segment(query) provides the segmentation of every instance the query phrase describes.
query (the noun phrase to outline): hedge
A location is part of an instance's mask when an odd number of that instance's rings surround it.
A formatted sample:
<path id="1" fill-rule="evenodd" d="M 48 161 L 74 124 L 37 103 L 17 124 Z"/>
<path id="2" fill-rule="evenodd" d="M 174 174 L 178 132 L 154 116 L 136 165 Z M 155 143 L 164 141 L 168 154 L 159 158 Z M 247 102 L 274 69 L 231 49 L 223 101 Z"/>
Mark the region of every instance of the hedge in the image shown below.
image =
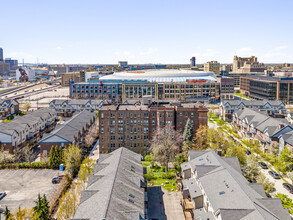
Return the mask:
<path id="1" fill-rule="evenodd" d="M 28 163 L 30 162 L 18 163 L 12 163 L 4 164 L 0 165 L 0 169 L 21 169 L 25 168 L 40 169 L 50 168 L 49 164 L 47 162 L 39 161 L 41 162 L 36 162 Z"/>

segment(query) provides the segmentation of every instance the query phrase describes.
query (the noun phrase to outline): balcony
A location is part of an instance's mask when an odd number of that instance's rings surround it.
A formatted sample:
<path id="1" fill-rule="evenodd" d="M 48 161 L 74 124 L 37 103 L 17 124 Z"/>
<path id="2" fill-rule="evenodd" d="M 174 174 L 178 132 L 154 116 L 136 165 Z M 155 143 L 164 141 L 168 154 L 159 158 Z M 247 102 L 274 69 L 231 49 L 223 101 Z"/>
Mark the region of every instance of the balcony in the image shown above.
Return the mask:
<path id="1" fill-rule="evenodd" d="M 190 199 L 185 198 L 184 200 L 183 198 L 183 203 L 182 204 L 184 211 L 187 210 L 188 211 L 189 210 L 193 210 L 194 209 L 194 205 L 193 205 L 192 201 L 188 200 Z"/>

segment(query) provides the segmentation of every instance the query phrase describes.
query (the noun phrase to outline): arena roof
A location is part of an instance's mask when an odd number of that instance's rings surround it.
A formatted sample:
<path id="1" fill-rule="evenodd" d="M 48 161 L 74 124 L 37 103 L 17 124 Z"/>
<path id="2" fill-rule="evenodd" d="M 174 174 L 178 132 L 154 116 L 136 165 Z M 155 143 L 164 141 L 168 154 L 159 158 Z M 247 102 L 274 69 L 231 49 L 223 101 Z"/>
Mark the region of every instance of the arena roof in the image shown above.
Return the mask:
<path id="1" fill-rule="evenodd" d="M 209 72 L 197 71 L 182 69 L 158 69 L 154 70 L 144 70 L 132 71 L 116 72 L 111 75 L 104 76 L 100 78 L 101 81 L 114 80 L 122 80 L 120 81 L 129 80 L 146 80 L 149 82 L 186 82 L 186 80 L 204 80 L 210 82 L 215 82 L 216 80 L 214 76 L 216 75 L 212 72 Z"/>

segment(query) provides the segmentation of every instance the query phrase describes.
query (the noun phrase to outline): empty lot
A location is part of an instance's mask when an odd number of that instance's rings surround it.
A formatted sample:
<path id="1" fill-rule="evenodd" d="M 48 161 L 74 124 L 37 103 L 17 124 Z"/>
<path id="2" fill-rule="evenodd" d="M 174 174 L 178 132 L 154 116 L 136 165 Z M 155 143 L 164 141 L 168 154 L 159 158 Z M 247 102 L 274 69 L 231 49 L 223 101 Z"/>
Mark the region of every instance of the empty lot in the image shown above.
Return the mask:
<path id="1" fill-rule="evenodd" d="M 57 170 L 41 169 L 37 170 L 27 169 L 19 169 L 17 170 L 0 170 L 0 191 L 4 191 L 8 194 L 0 202 L 0 207 L 4 209 L 6 205 L 12 212 L 19 207 L 23 208 L 25 207 L 30 209 L 35 205 L 34 201 L 37 199 L 39 192 L 41 195 L 46 194 L 47 198 L 50 196 L 50 192 L 55 189 L 60 185 L 56 184 L 52 184 L 51 179 L 59 174 L 63 173 Z"/>

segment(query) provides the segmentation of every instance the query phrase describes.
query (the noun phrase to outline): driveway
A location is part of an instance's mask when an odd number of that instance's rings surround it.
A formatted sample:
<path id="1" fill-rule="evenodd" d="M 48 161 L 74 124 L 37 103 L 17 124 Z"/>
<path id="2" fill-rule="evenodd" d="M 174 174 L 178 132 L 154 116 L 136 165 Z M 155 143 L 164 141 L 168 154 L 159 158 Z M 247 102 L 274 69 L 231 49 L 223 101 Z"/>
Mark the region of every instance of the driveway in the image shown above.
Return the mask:
<path id="1" fill-rule="evenodd" d="M 185 218 L 183 212 L 182 206 L 180 204 L 181 192 L 177 192 L 173 191 L 169 192 L 167 190 L 163 189 L 164 194 L 163 197 L 164 204 L 166 216 L 167 216 L 167 220 L 184 220 Z"/>

